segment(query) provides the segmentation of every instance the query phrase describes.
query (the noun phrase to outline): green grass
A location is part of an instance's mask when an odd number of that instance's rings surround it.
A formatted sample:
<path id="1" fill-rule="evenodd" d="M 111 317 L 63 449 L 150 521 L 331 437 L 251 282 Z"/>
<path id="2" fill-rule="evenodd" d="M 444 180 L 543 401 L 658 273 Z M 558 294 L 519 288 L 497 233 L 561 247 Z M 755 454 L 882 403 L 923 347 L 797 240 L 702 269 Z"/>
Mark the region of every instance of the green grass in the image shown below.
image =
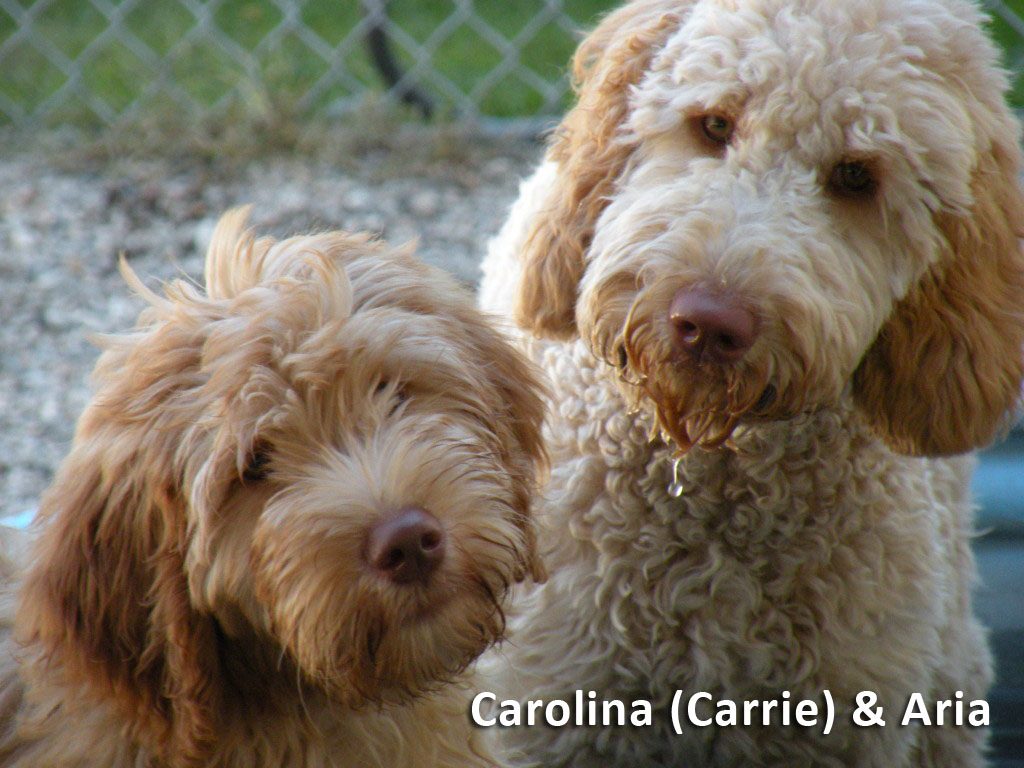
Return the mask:
<path id="1" fill-rule="evenodd" d="M 1019 32 L 993 13 L 993 20 L 989 28 L 990 34 L 1003 50 L 1004 54 L 1004 63 L 1013 78 L 1013 85 L 1010 96 L 1010 101 L 1019 109 L 1024 108 L 1024 64 L 1024 41 Z M 1024 21 L 1024 0 L 1004 0 L 1006 6 L 1020 18 Z"/>
<path id="2" fill-rule="evenodd" d="M 10 42 L 0 55 L 0 97 L 41 116 L 49 124 L 70 123 L 80 127 L 103 126 L 105 114 L 120 114 L 135 104 L 136 115 L 172 120 L 188 113 L 170 94 L 176 91 L 201 108 L 221 107 L 221 114 L 276 114 L 306 117 L 357 100 L 366 92 L 381 89 L 381 81 L 358 37 L 347 37 L 362 17 L 359 0 L 296 0 L 302 21 L 322 40 L 321 53 L 294 33 L 270 41 L 283 13 L 272 0 L 224 0 L 213 12 L 213 22 L 236 50 L 225 50 L 214 37 L 194 33 L 195 17 L 174 0 L 139 0 L 127 9 L 123 26 L 153 53 L 140 56 L 116 37 L 95 44 L 107 26 L 107 19 L 86 0 L 17 0 L 22 7 L 35 13 L 34 34 L 72 60 L 77 58 L 83 84 L 95 101 L 76 97 L 50 103 L 67 78 L 27 39 Z M 496 80 L 486 76 L 504 57 L 471 23 L 463 22 L 441 39 L 435 39 L 438 26 L 458 8 L 454 0 L 390 0 L 389 16 L 413 39 L 432 48 L 430 64 L 459 90 L 474 97 L 482 114 L 499 117 L 526 116 L 561 110 L 571 98 L 564 92 L 553 103 L 514 71 Z M 520 63 L 545 82 L 560 83 L 577 40 L 572 31 L 552 22 L 522 37 L 531 19 L 545 8 L 544 0 L 474 0 L 476 16 L 506 38 L 517 40 Z M 1024 41 L 1008 24 L 996 19 L 991 32 L 1005 50 L 1007 67 L 1018 71 L 1024 64 Z M 575 28 L 585 29 L 618 0 L 565 0 L 564 6 Z M 418 84 L 437 104 L 442 117 L 453 114 L 451 96 L 427 73 Z M 0 45 L 17 32 L 14 18 L 0 10 Z M 316 84 L 337 63 L 348 75 L 334 80 L 325 88 Z M 414 56 L 396 40 L 395 50 L 404 69 L 414 65 Z M 1024 106 L 1024 83 L 1018 78 L 1011 98 L 1017 106 Z M 1024 0 L 1007 0 L 1009 6 L 1024 18 Z M 254 59 L 250 67 L 236 51 L 249 52 Z"/>
<path id="3" fill-rule="evenodd" d="M 124 27 L 153 53 L 139 56 L 115 36 L 94 44 L 109 22 L 85 0 L 57 0 L 37 6 L 32 33 L 72 60 L 78 58 L 82 82 L 97 101 L 71 99 L 49 108 L 47 100 L 65 84 L 66 77 L 28 38 L 12 42 L 0 56 L 0 95 L 30 112 L 46 111 L 47 122 L 102 125 L 106 105 L 111 113 L 120 113 L 139 100 L 139 111 L 181 110 L 168 85 L 202 108 L 232 105 L 266 110 L 268 106 L 306 116 L 383 86 L 367 53 L 361 36 L 348 37 L 363 16 L 359 0 L 296 0 L 303 23 L 322 40 L 322 46 L 310 45 L 294 33 L 270 39 L 283 14 L 272 0 L 225 0 L 213 11 L 213 24 L 237 49 L 223 48 L 215 37 L 195 32 L 196 18 L 174 0 L 139 0 L 125 14 Z M 437 27 L 458 7 L 450 0 L 392 0 L 388 14 L 414 41 L 430 43 L 430 64 L 463 93 L 472 94 L 484 115 L 507 117 L 556 111 L 568 102 L 565 93 L 552 105 L 532 85 L 513 73 L 481 89 L 480 82 L 504 57 L 471 23 L 462 22 L 442 39 L 431 39 Z M 577 40 L 573 30 L 551 23 L 518 41 L 522 62 L 542 80 L 559 83 Z M 544 0 L 475 0 L 476 15 L 507 39 L 515 39 L 534 16 L 545 8 Z M 585 29 L 616 0 L 566 0 L 565 7 L 574 28 Z M 442 115 L 452 112 L 450 94 L 427 74 L 420 86 L 437 104 Z M 0 44 L 16 32 L 16 20 L 0 10 Z M 315 86 L 337 61 L 348 76 L 331 79 L 329 87 Z M 416 59 L 396 40 L 394 49 L 403 68 L 411 67 Z M 20 0 L 21 7 L 32 9 L 39 0 Z M 239 51 L 248 52 L 254 60 L 249 68 Z"/>

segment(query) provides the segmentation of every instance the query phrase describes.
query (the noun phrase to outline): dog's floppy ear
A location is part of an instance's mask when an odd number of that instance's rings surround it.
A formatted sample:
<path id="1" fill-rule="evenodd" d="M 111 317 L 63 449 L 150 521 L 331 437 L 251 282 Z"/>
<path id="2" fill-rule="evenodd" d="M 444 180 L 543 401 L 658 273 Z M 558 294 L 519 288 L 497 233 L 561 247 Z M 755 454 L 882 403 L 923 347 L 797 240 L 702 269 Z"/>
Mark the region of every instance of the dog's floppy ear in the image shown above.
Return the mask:
<path id="1" fill-rule="evenodd" d="M 535 216 L 522 253 L 523 269 L 514 311 L 515 322 L 537 335 L 566 339 L 576 333 L 575 308 L 579 283 L 584 270 L 584 255 L 591 242 L 596 220 L 607 204 L 609 196 L 634 147 L 619 131 L 628 115 L 631 88 L 639 82 L 656 52 L 681 21 L 677 11 L 683 3 L 664 0 L 638 0 L 610 14 L 583 42 L 574 57 L 574 77 L 578 94 L 577 105 L 565 116 L 548 155 L 559 170 L 542 209 Z"/>
<path id="2" fill-rule="evenodd" d="M 191 608 L 184 564 L 188 521 L 175 454 L 195 407 L 193 387 L 200 354 L 194 330 L 167 325 L 112 342 L 97 367 L 100 391 L 79 422 L 72 449 L 42 501 L 39 517 L 43 526 L 23 590 L 17 618 L 17 636 L 40 652 L 35 663 L 43 665 L 72 690 L 71 699 L 87 707 L 103 702 L 113 703 L 136 739 L 175 766 L 205 766 L 223 708 L 220 696 L 216 629 L 212 621 Z"/>
<path id="3" fill-rule="evenodd" d="M 447 307 L 457 323 L 458 333 L 465 338 L 472 353 L 473 366 L 486 386 L 479 388 L 483 396 L 481 412 L 496 438 L 494 447 L 507 468 L 512 483 L 513 506 L 519 517 L 518 524 L 523 534 L 525 546 L 525 560 L 518 565 L 514 578 L 519 582 L 528 577 L 539 583 L 545 580 L 546 573 L 538 551 L 533 514 L 533 503 L 542 477 L 548 470 L 548 457 L 542 433 L 547 399 L 540 369 L 510 345 L 506 338 L 474 307 L 465 307 L 455 303 Z M 442 284 L 437 293 L 442 296 L 446 287 Z M 450 283 L 446 276 L 443 283 Z"/>
<path id="4" fill-rule="evenodd" d="M 546 580 L 546 573 L 537 548 L 535 528 L 532 518 L 533 500 L 539 485 L 538 476 L 548 470 L 548 459 L 542 435 L 545 407 L 539 370 L 523 356 L 508 349 L 495 346 L 495 354 L 489 357 L 493 362 L 489 371 L 508 408 L 507 420 L 514 435 L 515 443 L 519 445 L 525 458 L 519 462 L 513 477 L 516 487 L 516 502 L 523 517 L 523 528 L 527 546 L 527 560 L 523 577 L 529 575 L 536 584 Z"/>
<path id="5" fill-rule="evenodd" d="M 1009 420 L 1020 397 L 1024 365 L 1024 256 L 1020 239 L 1024 234 L 1024 200 L 1019 182 L 1020 162 L 1014 131 L 1006 129 L 1007 138 L 995 141 L 979 160 L 972 181 L 974 204 L 969 216 L 941 213 L 936 220 L 949 245 L 946 254 L 897 306 L 854 375 L 854 398 L 872 427 L 897 451 L 914 455 L 948 455 L 967 451 L 987 444 Z"/>

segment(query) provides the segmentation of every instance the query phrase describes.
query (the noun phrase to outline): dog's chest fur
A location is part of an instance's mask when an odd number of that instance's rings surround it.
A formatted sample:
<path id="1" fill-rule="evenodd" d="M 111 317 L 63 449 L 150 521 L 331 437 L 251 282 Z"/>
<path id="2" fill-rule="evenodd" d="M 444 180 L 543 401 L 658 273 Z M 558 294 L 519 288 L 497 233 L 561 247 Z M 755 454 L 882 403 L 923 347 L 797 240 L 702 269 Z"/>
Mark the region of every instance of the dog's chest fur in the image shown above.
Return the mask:
<path id="1" fill-rule="evenodd" d="M 884 689 L 894 670 L 883 660 L 858 658 L 858 648 L 895 643 L 904 652 L 915 646 L 925 658 L 938 652 L 934 617 L 948 613 L 959 589 L 955 575 L 942 570 L 953 557 L 931 550 L 946 540 L 953 549 L 964 544 L 970 520 L 964 490 L 970 460 L 932 461 L 895 456 L 874 439 L 848 409 L 824 410 L 785 422 L 740 429 L 727 449 L 690 451 L 678 467 L 684 495 L 673 499 L 666 490 L 673 476 L 673 451 L 659 439 L 650 439 L 650 420 L 642 413 L 629 414 L 608 367 L 596 362 L 581 346 L 534 342 L 533 352 L 552 378 L 554 408 L 548 433 L 553 469 L 541 511 L 551 580 L 528 600 L 530 618 L 523 628 L 529 640 L 551 658 L 563 659 L 559 646 L 576 662 L 553 672 L 575 688 L 590 687 L 606 697 L 635 695 L 665 706 L 676 689 L 703 690 L 731 698 L 777 697 L 783 689 L 818 697 L 822 686 L 841 696 L 867 688 Z M 899 678 L 911 684 L 916 672 L 925 670 L 902 670 Z"/>

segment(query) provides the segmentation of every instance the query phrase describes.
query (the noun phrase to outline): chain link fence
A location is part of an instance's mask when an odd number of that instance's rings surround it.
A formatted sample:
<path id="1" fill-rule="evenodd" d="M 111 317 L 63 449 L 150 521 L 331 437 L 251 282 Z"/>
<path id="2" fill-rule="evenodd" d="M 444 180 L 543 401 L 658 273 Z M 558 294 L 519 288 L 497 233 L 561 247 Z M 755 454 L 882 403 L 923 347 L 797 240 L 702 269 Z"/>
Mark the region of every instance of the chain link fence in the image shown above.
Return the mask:
<path id="1" fill-rule="evenodd" d="M 345 113 L 373 93 L 388 93 L 426 116 L 440 114 L 459 119 L 548 115 L 562 111 L 569 99 L 565 67 L 580 33 L 617 0 L 246 0 L 0 0 L 0 123 L 23 128 L 62 124 L 109 126 L 152 114 L 218 115 L 236 107 L 288 109 L 297 115 Z M 1024 66 L 1024 0 L 987 0 L 995 35 L 1006 52 L 1006 65 L 1016 72 Z M 1018 85 L 1017 103 L 1024 102 Z"/>

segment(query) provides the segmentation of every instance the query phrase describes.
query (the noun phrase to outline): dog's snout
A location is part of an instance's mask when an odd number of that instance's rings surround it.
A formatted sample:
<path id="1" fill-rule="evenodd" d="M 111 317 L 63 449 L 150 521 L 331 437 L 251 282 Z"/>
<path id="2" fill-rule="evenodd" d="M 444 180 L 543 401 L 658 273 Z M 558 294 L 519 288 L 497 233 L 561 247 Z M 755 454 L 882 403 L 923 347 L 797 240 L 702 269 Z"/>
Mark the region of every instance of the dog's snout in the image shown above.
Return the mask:
<path id="1" fill-rule="evenodd" d="M 370 531 L 367 549 L 367 561 L 373 569 L 391 581 L 400 584 L 426 584 L 445 557 L 445 540 L 444 531 L 438 520 L 428 511 L 416 507 L 404 509 L 376 524 Z"/>
<path id="2" fill-rule="evenodd" d="M 679 291 L 674 297 L 669 309 L 668 320 L 671 327 L 673 342 L 677 350 L 694 359 L 725 364 L 738 362 L 752 346 L 756 338 L 756 325 L 754 315 L 735 298 L 727 294 L 713 292 L 699 288 L 687 288 Z"/>

